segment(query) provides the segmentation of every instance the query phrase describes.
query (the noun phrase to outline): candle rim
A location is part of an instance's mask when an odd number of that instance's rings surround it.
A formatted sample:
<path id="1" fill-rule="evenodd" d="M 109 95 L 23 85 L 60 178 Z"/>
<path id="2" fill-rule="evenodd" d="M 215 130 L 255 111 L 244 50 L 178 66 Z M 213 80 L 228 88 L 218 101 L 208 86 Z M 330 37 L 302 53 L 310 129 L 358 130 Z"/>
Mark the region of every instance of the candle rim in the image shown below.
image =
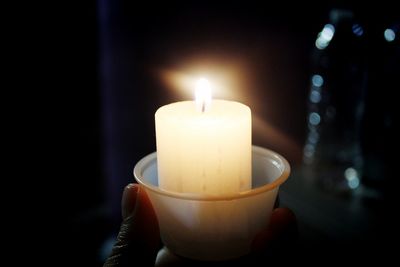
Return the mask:
<path id="1" fill-rule="evenodd" d="M 213 99 L 211 103 L 209 108 L 203 113 L 198 111 L 196 106 L 196 102 L 193 100 L 180 101 L 164 105 L 158 108 L 155 113 L 155 117 L 172 120 L 193 120 L 192 116 L 197 114 L 200 119 L 206 115 L 215 116 L 216 108 L 215 104 L 219 108 L 218 104 L 222 104 L 224 108 L 229 107 L 231 111 L 229 114 L 224 112 L 221 114 L 218 113 L 218 116 L 223 119 L 230 118 L 234 115 L 236 119 L 247 119 L 248 115 L 252 116 L 250 107 L 242 103 L 235 101 L 219 99 Z M 193 110 L 189 113 L 180 113 L 179 116 L 176 116 L 176 109 L 186 108 L 185 104 L 186 105 L 193 105 Z M 174 116 L 170 116 L 172 112 Z M 217 111 L 220 112 L 221 110 Z M 239 110 L 236 109 L 239 108 Z"/>
<path id="2" fill-rule="evenodd" d="M 140 178 L 144 175 L 138 170 L 144 170 L 143 166 L 150 163 L 154 158 L 157 158 L 157 152 L 153 152 L 142 159 L 137 163 L 133 171 L 136 181 L 148 189 L 157 193 L 160 194 L 175 198 L 191 200 L 204 201 L 223 201 L 244 198 L 260 194 L 264 192 L 269 191 L 279 186 L 287 180 L 289 176 L 291 171 L 290 166 L 286 159 L 279 154 L 271 150 L 258 146 L 252 145 L 252 151 L 257 153 L 264 154 L 268 153 L 274 158 L 282 163 L 283 168 L 282 172 L 279 177 L 272 182 L 249 190 L 244 191 L 235 193 L 229 193 L 218 195 L 202 193 L 189 193 L 169 191 L 152 185 L 148 183 L 146 183 Z"/>

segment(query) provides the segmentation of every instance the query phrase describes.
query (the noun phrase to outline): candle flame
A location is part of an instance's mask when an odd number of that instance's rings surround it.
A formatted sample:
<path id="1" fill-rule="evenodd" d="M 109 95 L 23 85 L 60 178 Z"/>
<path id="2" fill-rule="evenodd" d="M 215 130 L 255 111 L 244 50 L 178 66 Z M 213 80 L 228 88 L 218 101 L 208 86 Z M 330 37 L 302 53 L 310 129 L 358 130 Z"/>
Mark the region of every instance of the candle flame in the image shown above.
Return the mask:
<path id="1" fill-rule="evenodd" d="M 205 112 L 208 107 L 210 106 L 212 97 L 211 96 L 211 87 L 210 83 L 207 79 L 203 78 L 200 78 L 197 82 L 196 86 L 195 95 L 196 105 L 201 112 Z"/>

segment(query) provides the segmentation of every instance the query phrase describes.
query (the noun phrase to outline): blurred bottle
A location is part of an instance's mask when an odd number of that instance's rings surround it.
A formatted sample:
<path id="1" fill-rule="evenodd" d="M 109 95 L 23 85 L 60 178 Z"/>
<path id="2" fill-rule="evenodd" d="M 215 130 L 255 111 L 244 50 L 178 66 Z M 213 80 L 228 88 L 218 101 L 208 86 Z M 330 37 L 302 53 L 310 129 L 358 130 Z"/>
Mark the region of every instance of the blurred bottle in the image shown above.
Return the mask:
<path id="1" fill-rule="evenodd" d="M 303 155 L 304 162 L 316 175 L 317 181 L 324 189 L 337 192 L 349 192 L 359 187 L 363 161 L 360 146 L 360 127 L 364 106 L 364 91 L 366 80 L 366 67 L 364 55 L 364 28 L 355 18 L 351 11 L 335 9 L 329 13 L 329 19 L 317 36 L 315 43 L 315 48 L 312 55 L 312 63 L 308 104 L 308 132 Z"/>
<path id="2" fill-rule="evenodd" d="M 362 127 L 361 146 L 364 160 L 363 177 L 363 185 L 378 192 L 385 200 L 396 197 L 395 189 L 397 189 L 397 157 L 395 156 L 398 152 L 398 133 L 394 130 L 399 127 L 398 102 L 397 92 L 400 87 L 400 82 L 399 78 L 400 72 L 400 18 L 397 14 L 385 13 L 368 19 L 368 61 L 368 79 L 365 106 L 365 114 L 361 125 Z"/>

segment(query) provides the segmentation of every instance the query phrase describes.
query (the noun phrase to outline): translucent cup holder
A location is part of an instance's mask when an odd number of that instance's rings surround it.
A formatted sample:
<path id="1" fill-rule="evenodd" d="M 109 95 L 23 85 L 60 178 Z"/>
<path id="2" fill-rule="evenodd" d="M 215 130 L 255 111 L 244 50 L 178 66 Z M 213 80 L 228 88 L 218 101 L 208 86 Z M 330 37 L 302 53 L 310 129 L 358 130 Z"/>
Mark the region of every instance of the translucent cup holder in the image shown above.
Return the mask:
<path id="1" fill-rule="evenodd" d="M 252 146 L 252 190 L 232 194 L 216 195 L 182 193 L 163 190 L 158 186 L 157 163 L 157 156 L 155 152 L 146 156 L 137 163 L 134 169 L 134 175 L 137 181 L 144 186 L 154 208 L 159 222 L 161 237 L 166 247 L 175 254 L 191 259 L 211 261 L 226 260 L 242 256 L 250 252 L 252 242 L 256 234 L 265 228 L 270 218 L 279 187 L 288 177 L 290 173 L 290 167 L 285 158 L 270 150 L 260 147 Z"/>

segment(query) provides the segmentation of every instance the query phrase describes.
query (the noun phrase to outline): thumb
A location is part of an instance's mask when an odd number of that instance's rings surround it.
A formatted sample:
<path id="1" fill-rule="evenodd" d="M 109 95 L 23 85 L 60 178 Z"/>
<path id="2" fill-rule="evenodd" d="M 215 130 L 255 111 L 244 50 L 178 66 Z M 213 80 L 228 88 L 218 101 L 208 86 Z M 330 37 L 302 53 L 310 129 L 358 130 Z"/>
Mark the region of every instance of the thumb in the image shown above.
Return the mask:
<path id="1" fill-rule="evenodd" d="M 138 184 L 131 183 L 126 186 L 124 190 L 121 203 L 122 211 L 122 216 L 123 220 L 127 219 L 127 217 L 132 214 L 134 210 L 136 205 L 139 186 Z"/>
<path id="2" fill-rule="evenodd" d="M 107 260 L 103 267 L 111 267 L 132 266 L 136 262 L 142 262 L 147 266 L 153 266 L 160 244 L 160 238 L 158 224 L 156 216 L 150 201 L 144 189 L 139 184 L 130 184 L 125 187 L 122 199 L 122 215 L 123 219 L 116 243 L 113 248 L 112 254 Z"/>

